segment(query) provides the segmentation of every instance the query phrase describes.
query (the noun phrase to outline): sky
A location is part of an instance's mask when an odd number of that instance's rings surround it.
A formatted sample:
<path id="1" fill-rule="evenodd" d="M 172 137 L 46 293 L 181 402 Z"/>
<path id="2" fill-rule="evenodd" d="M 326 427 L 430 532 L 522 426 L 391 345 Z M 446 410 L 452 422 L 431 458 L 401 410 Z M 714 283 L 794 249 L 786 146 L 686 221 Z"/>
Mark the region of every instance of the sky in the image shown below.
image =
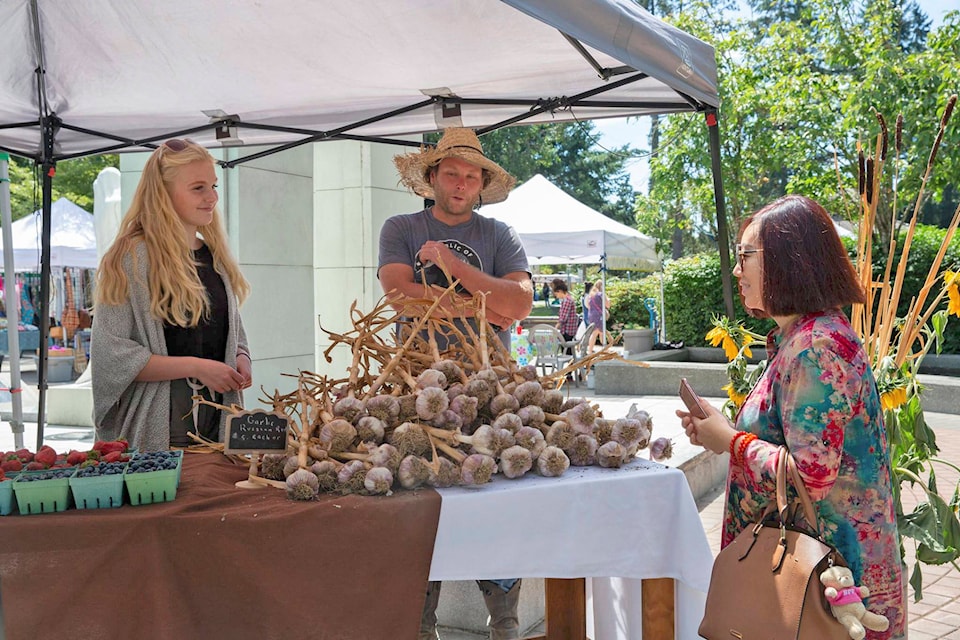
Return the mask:
<path id="1" fill-rule="evenodd" d="M 606 148 L 611 148 L 628 144 L 642 152 L 649 152 L 648 140 L 650 121 L 649 116 L 639 118 L 621 118 L 594 120 L 595 132 L 599 134 L 598 144 Z M 918 0 L 918 4 L 932 21 L 932 28 L 936 28 L 942 21 L 942 17 L 946 12 L 957 8 L 956 0 Z M 632 185 L 635 191 L 646 192 L 649 173 L 646 157 L 628 160 L 627 167 L 630 173 Z"/>

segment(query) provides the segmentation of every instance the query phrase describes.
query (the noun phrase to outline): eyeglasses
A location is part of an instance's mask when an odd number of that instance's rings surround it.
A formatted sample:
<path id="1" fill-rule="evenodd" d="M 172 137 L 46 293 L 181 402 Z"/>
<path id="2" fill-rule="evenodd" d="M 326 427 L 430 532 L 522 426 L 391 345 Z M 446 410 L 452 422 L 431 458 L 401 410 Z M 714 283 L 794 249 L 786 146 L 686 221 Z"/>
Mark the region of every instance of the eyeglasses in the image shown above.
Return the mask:
<path id="1" fill-rule="evenodd" d="M 741 269 L 743 269 L 745 257 L 751 255 L 758 253 L 762 253 L 764 249 L 751 248 L 747 248 L 738 243 L 735 248 L 737 260 Z"/>

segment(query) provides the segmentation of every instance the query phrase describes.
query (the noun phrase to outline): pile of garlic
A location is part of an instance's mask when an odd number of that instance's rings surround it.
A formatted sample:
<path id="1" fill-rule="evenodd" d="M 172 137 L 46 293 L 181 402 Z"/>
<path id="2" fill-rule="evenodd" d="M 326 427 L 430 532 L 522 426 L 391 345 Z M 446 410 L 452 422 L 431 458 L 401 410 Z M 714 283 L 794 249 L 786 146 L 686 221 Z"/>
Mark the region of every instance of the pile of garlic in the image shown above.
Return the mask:
<path id="1" fill-rule="evenodd" d="M 651 442 L 652 421 L 646 412 L 633 407 L 625 418 L 605 419 L 588 400 L 567 398 L 562 390 L 568 370 L 561 370 L 540 379 L 533 366 L 518 367 L 487 323 L 483 321 L 483 297 L 472 297 L 477 325 L 432 318 L 429 312 L 437 305 L 435 299 L 405 300 L 397 312 L 384 302 L 366 316 L 351 308 L 354 329 L 344 335 L 327 332 L 334 344 L 348 344 L 354 357 L 346 378 L 334 379 L 307 372 L 299 373 L 297 390 L 286 395 L 273 394 L 274 408 L 292 418 L 288 452 L 261 457 L 260 477 L 285 482 L 290 498 L 310 500 L 321 491 L 389 496 L 394 489 L 485 484 L 497 473 L 513 480 L 533 471 L 544 476 L 560 476 L 570 465 L 618 467 L 649 446 L 660 460 L 671 456 L 669 439 Z M 411 316 L 402 345 L 380 336 L 384 330 Z M 618 357 L 604 350 L 593 355 L 593 361 Z M 438 344 L 456 345 L 441 351 Z"/>

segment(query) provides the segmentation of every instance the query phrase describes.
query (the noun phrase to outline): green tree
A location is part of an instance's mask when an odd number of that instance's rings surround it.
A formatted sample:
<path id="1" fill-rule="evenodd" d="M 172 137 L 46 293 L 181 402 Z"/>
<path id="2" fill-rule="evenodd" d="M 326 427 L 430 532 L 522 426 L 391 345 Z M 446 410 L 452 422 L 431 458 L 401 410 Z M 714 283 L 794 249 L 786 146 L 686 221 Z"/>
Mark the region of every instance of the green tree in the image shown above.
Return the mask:
<path id="1" fill-rule="evenodd" d="M 960 78 L 960 13 L 947 14 L 941 26 L 925 35 L 925 19 L 912 2 L 902 3 L 892 0 L 804 0 L 758 3 L 753 16 L 737 17 L 711 12 L 710 2 L 694 0 L 666 19 L 716 46 L 721 100 L 720 118 L 723 174 L 731 232 L 737 229 L 736 221 L 777 196 L 793 192 L 811 195 L 837 214 L 855 211 L 858 160 L 856 152 L 857 140 L 872 140 L 880 128 L 875 112 L 885 114 L 890 133 L 889 153 L 895 153 L 893 136 L 896 114 L 903 113 L 903 135 L 897 163 L 900 176 L 898 195 L 880 194 L 888 209 L 880 213 L 889 221 L 912 210 L 929 151 L 947 95 L 957 91 Z M 639 200 L 637 214 L 643 231 L 669 227 L 677 210 L 685 211 L 684 238 L 710 238 L 714 233 L 712 184 L 706 134 L 701 115 L 679 114 L 660 118 L 660 149 L 651 162 L 652 189 L 647 198 Z M 956 191 L 947 190 L 960 174 L 960 157 L 942 152 L 926 190 L 930 201 L 939 202 Z M 959 137 L 955 126 L 943 144 L 955 146 Z"/>
<path id="2" fill-rule="evenodd" d="M 100 171 L 105 167 L 119 167 L 119 156 L 113 154 L 68 160 L 57 164 L 53 182 L 52 199 L 56 200 L 63 197 L 92 213 L 93 209 L 93 183 Z M 37 210 L 42 205 L 40 174 L 33 161 L 20 158 L 12 158 L 9 166 L 10 178 L 12 220 L 16 220 Z"/>

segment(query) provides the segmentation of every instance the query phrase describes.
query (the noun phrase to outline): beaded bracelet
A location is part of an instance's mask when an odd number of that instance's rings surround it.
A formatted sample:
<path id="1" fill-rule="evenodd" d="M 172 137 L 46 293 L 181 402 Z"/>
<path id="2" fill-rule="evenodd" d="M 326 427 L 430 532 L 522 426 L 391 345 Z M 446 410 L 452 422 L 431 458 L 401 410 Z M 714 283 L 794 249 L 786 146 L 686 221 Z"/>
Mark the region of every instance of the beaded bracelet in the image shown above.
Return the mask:
<path id="1" fill-rule="evenodd" d="M 735 454 L 736 446 L 737 441 L 742 437 L 749 433 L 745 431 L 737 431 L 731 440 L 729 446 L 729 452 L 732 458 Z"/>
<path id="2" fill-rule="evenodd" d="M 755 434 L 747 433 L 740 441 L 737 448 L 736 458 L 736 463 L 743 466 L 745 452 L 750 443 L 758 438 Z"/>

